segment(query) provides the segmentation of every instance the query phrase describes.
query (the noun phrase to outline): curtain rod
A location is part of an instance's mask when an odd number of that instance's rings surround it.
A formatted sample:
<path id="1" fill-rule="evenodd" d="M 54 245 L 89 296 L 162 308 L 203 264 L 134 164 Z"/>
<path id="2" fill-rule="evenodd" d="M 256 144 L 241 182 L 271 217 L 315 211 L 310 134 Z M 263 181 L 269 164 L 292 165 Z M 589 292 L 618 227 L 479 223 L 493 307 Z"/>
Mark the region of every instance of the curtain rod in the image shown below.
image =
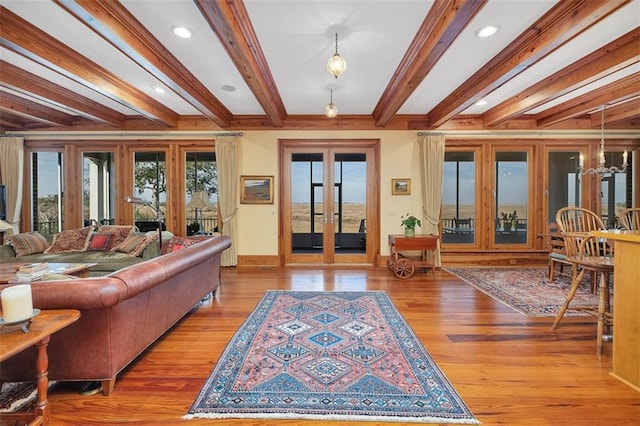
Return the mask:
<path id="1" fill-rule="evenodd" d="M 242 136 L 243 132 L 220 132 L 198 131 L 164 131 L 132 132 L 112 131 L 66 132 L 29 131 L 25 132 L 6 132 L 0 135 L 0 137 L 22 137 L 30 139 L 60 139 L 103 138 L 146 138 L 169 137 L 173 138 L 182 137 L 204 137 L 227 136 Z"/>
<path id="2" fill-rule="evenodd" d="M 450 138 L 466 138 L 470 137 L 501 138 L 510 138 L 517 137 L 526 139 L 533 138 L 568 138 L 572 137 L 593 138 L 601 138 L 601 133 L 600 129 L 588 130 L 523 130 L 501 131 L 479 130 L 451 130 L 436 132 L 418 132 L 417 136 L 438 135 L 444 135 Z M 638 135 L 636 131 L 632 130 L 613 130 L 607 130 L 605 137 L 607 139 L 620 139 L 625 138 L 638 139 Z"/>

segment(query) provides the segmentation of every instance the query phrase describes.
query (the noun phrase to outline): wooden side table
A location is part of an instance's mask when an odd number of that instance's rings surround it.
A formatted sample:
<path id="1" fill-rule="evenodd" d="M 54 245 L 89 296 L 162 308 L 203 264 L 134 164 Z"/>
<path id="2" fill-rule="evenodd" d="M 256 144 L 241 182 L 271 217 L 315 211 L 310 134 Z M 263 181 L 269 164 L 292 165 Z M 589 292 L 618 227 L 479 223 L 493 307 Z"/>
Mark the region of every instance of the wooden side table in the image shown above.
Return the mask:
<path id="1" fill-rule="evenodd" d="M 37 316 L 33 318 L 29 327 L 29 332 L 25 333 L 17 326 L 8 326 L 0 330 L 0 362 L 8 359 L 34 345 L 37 347 L 37 359 L 36 363 L 37 377 L 37 403 L 33 413 L 0 413 L 0 421 L 3 423 L 11 421 L 31 421 L 30 425 L 45 425 L 49 423 L 50 411 L 47 398 L 48 384 L 48 362 L 47 347 L 52 334 L 64 328 L 77 320 L 80 316 L 79 310 L 43 310 Z"/>
<path id="2" fill-rule="evenodd" d="M 432 260 L 432 254 L 437 248 L 438 241 L 439 237 L 431 234 L 417 234 L 411 238 L 404 235 L 398 235 L 390 234 L 388 238 L 390 250 L 390 254 L 387 263 L 388 269 L 394 272 L 396 277 L 402 279 L 407 279 L 414 275 L 416 268 L 431 268 L 435 271 L 435 266 Z M 421 252 L 421 259 L 417 260 L 409 259 L 398 253 L 403 250 L 410 251 L 416 250 Z"/>

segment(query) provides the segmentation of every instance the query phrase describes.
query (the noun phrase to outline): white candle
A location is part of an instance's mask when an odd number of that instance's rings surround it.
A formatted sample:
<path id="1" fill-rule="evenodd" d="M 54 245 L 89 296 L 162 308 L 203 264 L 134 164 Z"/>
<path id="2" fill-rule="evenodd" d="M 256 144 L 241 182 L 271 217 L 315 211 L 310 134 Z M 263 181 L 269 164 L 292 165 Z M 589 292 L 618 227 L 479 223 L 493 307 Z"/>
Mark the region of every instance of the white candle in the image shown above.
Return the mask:
<path id="1" fill-rule="evenodd" d="M 29 318 L 33 315 L 33 303 L 32 299 L 31 286 L 27 284 L 23 284 L 4 288 L 0 294 L 4 323 L 10 323 L 22 321 Z"/>
<path id="2" fill-rule="evenodd" d="M 623 154 L 623 164 L 626 165 L 627 163 L 628 158 L 628 154 L 626 150 L 625 150 Z"/>
<path id="3" fill-rule="evenodd" d="M 579 160 L 579 167 L 582 168 L 584 167 L 584 156 L 581 154 L 580 153 Z"/>

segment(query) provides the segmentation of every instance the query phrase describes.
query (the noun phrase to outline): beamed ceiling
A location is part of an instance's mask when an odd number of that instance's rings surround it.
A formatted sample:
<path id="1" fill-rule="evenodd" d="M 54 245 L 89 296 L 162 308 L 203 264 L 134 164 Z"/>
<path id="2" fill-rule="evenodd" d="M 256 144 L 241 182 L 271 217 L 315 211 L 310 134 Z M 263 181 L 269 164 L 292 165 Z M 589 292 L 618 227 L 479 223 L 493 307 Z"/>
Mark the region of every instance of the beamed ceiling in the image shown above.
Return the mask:
<path id="1" fill-rule="evenodd" d="M 599 129 L 603 104 L 608 128 L 640 129 L 640 0 L 564 1 L 530 0 L 429 1 L 407 0 L 226 0 L 1 0 L 0 131 L 11 132 L 34 130 L 164 130 L 351 129 L 433 130 L 438 129 Z M 327 72 L 325 63 L 334 52 L 336 32 L 339 52 L 348 63 L 345 73 L 336 79 Z M 323 115 L 331 90 L 340 115 L 332 120 Z M 499 26 L 498 32 L 490 38 L 477 38 L 476 31 L 488 24 Z M 193 37 L 181 40 L 171 32 L 177 24 L 191 29 Z"/>

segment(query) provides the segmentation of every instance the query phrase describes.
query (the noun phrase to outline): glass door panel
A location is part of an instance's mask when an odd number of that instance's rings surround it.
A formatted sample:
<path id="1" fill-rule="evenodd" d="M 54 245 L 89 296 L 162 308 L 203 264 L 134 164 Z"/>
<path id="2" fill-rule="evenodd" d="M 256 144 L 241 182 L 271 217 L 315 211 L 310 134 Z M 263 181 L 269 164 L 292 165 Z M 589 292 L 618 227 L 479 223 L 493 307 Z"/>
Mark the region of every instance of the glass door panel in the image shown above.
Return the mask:
<path id="1" fill-rule="evenodd" d="M 581 206 L 581 176 L 577 171 L 579 163 L 580 152 L 549 152 L 548 157 L 548 202 L 547 211 L 549 223 L 556 223 L 556 214 L 559 209 L 568 206 Z"/>
<path id="2" fill-rule="evenodd" d="M 115 224 L 115 205 L 114 201 L 115 193 L 115 169 L 114 156 L 112 152 L 83 152 L 83 218 L 85 226 L 92 225 L 111 225 Z"/>
<path id="3" fill-rule="evenodd" d="M 632 185 L 631 184 L 630 173 L 607 173 L 602 175 L 600 187 L 601 204 L 601 210 L 600 215 L 605 225 L 609 228 L 616 228 L 618 225 L 618 216 L 621 210 L 631 206 Z M 605 155 L 605 167 L 617 166 L 620 169 L 623 162 L 623 152 L 607 152 Z M 633 160 L 628 163 L 633 165 Z M 626 171 L 630 172 L 629 167 Z"/>
<path id="4" fill-rule="evenodd" d="M 52 235 L 64 230 L 64 212 L 63 208 L 64 202 L 63 197 L 64 191 L 63 184 L 64 180 L 63 175 L 63 154 L 59 152 L 32 152 L 32 159 L 31 175 L 32 205 L 32 229 L 39 232 L 44 236 Z"/>
<path id="5" fill-rule="evenodd" d="M 450 151 L 445 153 L 443 172 L 442 213 L 442 242 L 448 244 L 469 244 L 475 242 L 476 228 L 476 173 L 475 152 Z"/>
<path id="6" fill-rule="evenodd" d="M 145 232 L 159 229 L 157 228 L 165 229 L 164 218 L 166 206 L 167 187 L 166 174 L 166 154 L 163 152 L 150 152 L 135 152 L 134 157 L 134 193 L 131 201 L 134 205 L 134 223 L 141 232 Z"/>
<path id="7" fill-rule="evenodd" d="M 495 244 L 526 244 L 528 240 L 528 195 L 529 191 L 528 180 L 528 152 L 495 152 L 495 207 L 494 226 Z"/>
<path id="8" fill-rule="evenodd" d="M 211 151 L 201 151 L 197 152 L 185 152 L 185 210 L 184 214 L 186 226 L 186 235 L 211 235 L 218 230 L 218 217 L 217 168 L 215 152 Z"/>
<path id="9" fill-rule="evenodd" d="M 292 153 L 290 163 L 290 182 L 291 191 L 290 196 L 291 204 L 291 253 L 322 253 L 324 245 L 323 239 L 325 218 L 324 197 L 324 153 Z"/>
<path id="10" fill-rule="evenodd" d="M 366 225 L 367 165 L 365 153 L 334 153 L 334 179 L 333 210 L 332 215 L 334 227 L 335 247 L 336 254 L 343 254 L 366 253 Z"/>

